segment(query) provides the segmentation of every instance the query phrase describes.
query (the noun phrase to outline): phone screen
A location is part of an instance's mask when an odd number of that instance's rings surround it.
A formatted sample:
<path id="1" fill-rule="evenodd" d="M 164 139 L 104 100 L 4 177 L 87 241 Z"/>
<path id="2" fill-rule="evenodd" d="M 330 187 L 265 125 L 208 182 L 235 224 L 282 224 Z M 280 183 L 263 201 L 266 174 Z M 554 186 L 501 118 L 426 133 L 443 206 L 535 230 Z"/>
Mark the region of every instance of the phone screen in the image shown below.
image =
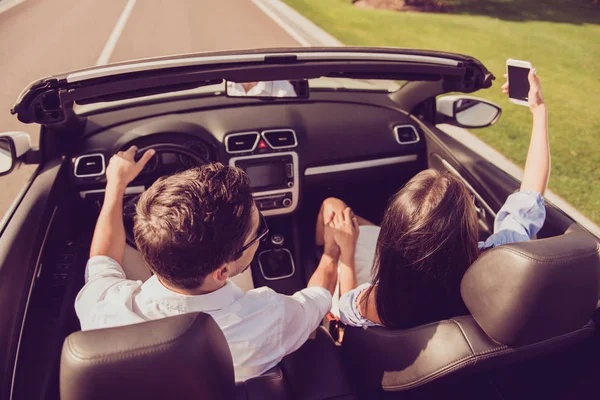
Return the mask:
<path id="1" fill-rule="evenodd" d="M 528 93 L 530 88 L 528 78 L 529 68 L 518 67 L 509 65 L 508 68 L 509 96 L 511 98 L 526 101 L 528 100 Z"/>

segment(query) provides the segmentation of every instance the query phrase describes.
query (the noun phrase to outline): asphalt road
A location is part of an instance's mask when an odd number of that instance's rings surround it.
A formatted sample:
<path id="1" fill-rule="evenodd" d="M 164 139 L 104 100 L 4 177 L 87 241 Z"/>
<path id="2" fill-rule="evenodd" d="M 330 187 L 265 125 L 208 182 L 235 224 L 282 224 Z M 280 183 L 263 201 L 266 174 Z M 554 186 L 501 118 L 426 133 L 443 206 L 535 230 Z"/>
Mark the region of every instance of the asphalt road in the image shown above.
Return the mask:
<path id="1" fill-rule="evenodd" d="M 24 131 L 31 134 L 33 144 L 38 144 L 38 126 L 21 124 L 9 111 L 22 89 L 29 83 L 42 77 L 96 64 L 102 54 L 109 55 L 107 62 L 113 62 L 183 53 L 235 49 L 298 46 L 297 42 L 267 16 L 249 0 L 140 0 L 136 1 L 119 35 L 112 34 L 130 0 L 99 1 L 95 0 L 28 0 L 0 14 L 0 132 L 13 131 Z M 0 219 L 6 211 L 33 172 L 35 166 L 24 166 L 7 176 L 0 177 Z"/>

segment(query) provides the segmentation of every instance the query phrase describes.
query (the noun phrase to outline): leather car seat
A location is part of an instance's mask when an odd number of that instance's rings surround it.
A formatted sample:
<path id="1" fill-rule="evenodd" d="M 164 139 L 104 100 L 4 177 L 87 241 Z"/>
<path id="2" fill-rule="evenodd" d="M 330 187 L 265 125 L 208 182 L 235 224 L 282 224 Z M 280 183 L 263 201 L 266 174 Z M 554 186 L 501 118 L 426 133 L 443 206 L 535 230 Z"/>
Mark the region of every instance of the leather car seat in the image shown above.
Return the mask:
<path id="1" fill-rule="evenodd" d="M 300 349 L 284 358 L 280 364 L 260 376 L 235 384 L 232 360 L 226 340 L 218 326 L 207 313 L 190 313 L 182 315 L 133 325 L 74 333 L 67 337 L 63 346 L 60 370 L 60 392 L 62 400 L 104 399 L 119 400 L 143 399 L 147 400 L 182 399 L 231 399 L 242 400 L 265 399 L 279 400 L 296 399 L 354 399 L 352 388 L 346 377 L 337 346 L 323 327 L 318 328 L 314 335 Z"/>
<path id="2" fill-rule="evenodd" d="M 192 313 L 144 323 L 113 328 L 76 332 L 68 336 L 63 345 L 60 369 L 60 390 L 61 400 L 106 399 L 120 400 L 143 399 L 232 399 L 235 395 L 235 386 L 233 364 L 228 345 L 222 331 L 209 315 L 201 313 Z"/>
<path id="3" fill-rule="evenodd" d="M 190 313 L 133 325 L 74 333 L 67 337 L 63 345 L 60 370 L 60 390 L 61 400 L 91 400 L 96 399 L 127 400 L 142 398 L 147 400 L 184 399 L 194 400 L 231 399 L 241 400 L 264 399 L 284 400 L 292 398 L 281 369 L 278 365 L 260 376 L 235 384 L 232 358 L 225 337 L 216 323 L 207 313 Z"/>
<path id="4" fill-rule="evenodd" d="M 361 328 L 346 327 L 342 348 L 342 356 L 351 381 L 355 383 L 357 392 L 363 394 L 383 393 L 413 389 L 437 380 L 476 373 L 494 367 L 506 365 L 537 356 L 554 352 L 592 335 L 596 329 L 590 319 L 597 305 L 600 282 L 600 260 L 598 242 L 591 235 L 574 225 L 561 236 L 500 246 L 485 252 L 467 271 L 461 282 L 461 295 L 471 314 L 404 330 L 392 330 L 381 327 Z"/>

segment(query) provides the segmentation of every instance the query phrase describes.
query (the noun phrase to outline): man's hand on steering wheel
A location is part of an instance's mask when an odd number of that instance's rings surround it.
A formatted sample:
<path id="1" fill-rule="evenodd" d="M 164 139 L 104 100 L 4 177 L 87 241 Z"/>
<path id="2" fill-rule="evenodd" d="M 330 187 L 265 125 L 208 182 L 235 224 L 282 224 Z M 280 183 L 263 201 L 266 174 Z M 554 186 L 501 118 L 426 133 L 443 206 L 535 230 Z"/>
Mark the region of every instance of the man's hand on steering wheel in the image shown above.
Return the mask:
<path id="1" fill-rule="evenodd" d="M 113 187 L 124 190 L 131 181 L 137 177 L 147 163 L 155 154 L 155 150 L 151 149 L 145 152 L 137 163 L 134 158 L 138 149 L 136 146 L 131 146 L 127 151 L 120 151 L 111 157 L 106 171 L 107 183 L 107 187 Z"/>

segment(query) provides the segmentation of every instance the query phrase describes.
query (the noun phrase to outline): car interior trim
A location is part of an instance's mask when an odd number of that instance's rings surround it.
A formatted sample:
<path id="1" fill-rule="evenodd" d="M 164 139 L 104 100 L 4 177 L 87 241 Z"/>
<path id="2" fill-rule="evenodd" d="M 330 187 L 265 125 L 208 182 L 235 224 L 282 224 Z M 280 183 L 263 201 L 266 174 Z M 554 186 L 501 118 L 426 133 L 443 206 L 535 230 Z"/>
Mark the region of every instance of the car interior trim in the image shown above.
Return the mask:
<path id="1" fill-rule="evenodd" d="M 293 177 L 293 186 L 290 188 L 253 192 L 253 196 L 256 197 L 290 194 L 292 195 L 292 203 L 290 206 L 283 209 L 274 209 L 261 211 L 265 216 L 282 215 L 289 214 L 296 210 L 299 200 L 299 167 L 298 154 L 295 152 L 292 151 L 288 152 L 280 152 L 268 154 L 260 154 L 244 156 L 232 157 L 229 161 L 229 165 L 236 166 L 237 161 L 249 160 L 283 156 L 288 155 L 292 157 L 294 174 Z"/>
<path id="2" fill-rule="evenodd" d="M 442 162 L 445 168 L 462 181 L 466 185 L 469 190 L 492 217 L 495 219 L 496 214 L 471 185 L 447 160 L 443 159 L 442 158 Z"/>
<path id="3" fill-rule="evenodd" d="M 412 125 L 404 124 L 406 125 L 395 125 L 393 129 L 395 137 L 397 142 L 402 145 L 415 144 L 419 142 L 420 140 L 420 136 L 416 128 Z M 416 140 L 404 142 L 401 141 L 399 135 L 398 130 L 401 128 L 409 128 L 413 130 L 415 134 L 416 138 Z"/>
<path id="4" fill-rule="evenodd" d="M 458 66 L 458 61 L 438 57 L 418 55 L 396 54 L 359 53 L 351 53 L 340 52 L 338 53 L 299 53 L 297 56 L 299 60 L 322 60 L 326 61 L 335 60 L 356 60 L 389 61 L 412 62 L 430 63 L 443 65 L 454 66 Z"/>
<path id="5" fill-rule="evenodd" d="M 431 56 L 403 54 L 391 54 L 348 52 L 323 52 L 291 53 L 270 53 L 256 54 L 190 57 L 182 59 L 174 59 L 140 62 L 92 69 L 69 74 L 66 79 L 68 83 L 73 83 L 116 75 L 167 68 L 187 67 L 209 65 L 224 63 L 237 63 L 264 62 L 267 57 L 295 56 L 298 61 L 326 61 L 349 60 L 372 61 L 390 61 L 434 64 L 452 66 L 456 66 L 460 63 L 455 60 Z"/>
<path id="6" fill-rule="evenodd" d="M 22 319 L 18 337 L 12 376 L 10 394 L 9 398 L 12 398 L 17 372 L 19 357 L 19 353 L 28 312 L 29 310 L 29 306 L 33 291 L 36 282 L 39 277 L 42 266 L 40 262 L 42 257 L 43 251 L 40 251 L 37 257 L 33 277 L 29 286 L 29 290 L 26 298 L 26 302 L 24 310 L 24 314 Z M 46 242 L 52 226 L 58 208 L 56 205 L 53 210 L 42 240 L 41 249 L 45 249 Z"/>
<path id="7" fill-rule="evenodd" d="M 167 68 L 187 67 L 201 65 L 207 65 L 223 63 L 236 63 L 259 62 L 264 60 L 265 54 L 249 54 L 247 55 L 211 56 L 207 57 L 192 57 L 183 59 L 174 59 L 133 63 L 129 63 L 124 65 L 111 66 L 72 73 L 67 76 L 67 82 L 72 83 L 109 76 L 129 73 Z"/>
<path id="8" fill-rule="evenodd" d="M 392 157 L 363 161 L 345 163 L 330 165 L 315 167 L 310 167 L 305 170 L 305 176 L 315 175 L 339 172 L 353 170 L 397 164 L 402 163 L 412 162 L 417 160 L 417 154 L 411 154 L 413 155 L 408 155 Z"/>
<path id="9" fill-rule="evenodd" d="M 284 279 L 288 278 L 294 275 L 296 270 L 293 256 L 291 252 L 286 248 L 282 248 L 280 249 L 273 249 L 265 250 L 259 253 L 257 258 L 261 274 L 265 280 L 272 281 Z M 267 277 L 264 271 L 263 266 L 260 260 L 260 256 L 265 253 L 271 252 L 272 251 L 282 251 L 287 252 L 290 257 L 290 260 L 292 268 L 292 272 L 289 274 L 276 277 Z"/>
<path id="10" fill-rule="evenodd" d="M 0 221 L 0 238 L 8 225 L 8 224 L 30 187 L 34 179 L 37 175 L 39 171 L 39 167 L 34 173 L 31 178 L 23 187 L 18 193 L 14 200 L 9 207 Z"/>
<path id="11" fill-rule="evenodd" d="M 225 139 L 225 144 L 226 152 L 230 154 L 235 154 L 242 153 L 251 152 L 255 150 L 259 142 L 261 136 L 259 132 L 257 131 L 250 131 L 246 132 L 240 132 L 236 133 L 228 134 Z M 247 149 L 243 150 L 233 151 L 229 149 L 229 139 L 234 137 L 246 135 L 250 135 L 248 134 L 255 134 L 256 138 L 253 146 L 251 149 Z"/>
<path id="12" fill-rule="evenodd" d="M 125 195 L 138 194 L 140 194 L 144 192 L 145 188 L 145 186 L 141 185 L 137 185 L 135 186 L 130 186 L 126 187 L 125 191 Z M 94 190 L 90 190 L 80 191 L 79 194 L 82 199 L 85 199 L 87 195 L 91 194 L 95 194 L 104 193 L 106 189 L 92 189 Z"/>
<path id="13" fill-rule="evenodd" d="M 262 137 L 269 146 L 274 149 L 280 149 L 293 148 L 298 146 L 298 142 L 296 132 L 292 129 L 272 129 L 270 130 L 266 130 L 262 131 L 261 135 Z M 279 146 L 275 146 L 270 142 L 266 136 L 267 133 L 271 133 L 272 132 L 292 132 L 294 139 L 294 144 L 292 145 Z"/>
<path id="14" fill-rule="evenodd" d="M 106 164 L 105 157 L 103 153 L 90 153 L 92 154 L 88 154 L 82 155 L 77 157 L 74 164 L 74 173 L 75 177 L 80 178 L 84 178 L 100 176 L 104 175 L 106 171 Z M 81 160 L 87 157 L 95 157 L 97 156 L 101 157 L 102 161 L 102 168 L 101 172 L 92 174 L 88 174 L 84 175 L 77 174 L 77 169 L 79 164 Z"/>

